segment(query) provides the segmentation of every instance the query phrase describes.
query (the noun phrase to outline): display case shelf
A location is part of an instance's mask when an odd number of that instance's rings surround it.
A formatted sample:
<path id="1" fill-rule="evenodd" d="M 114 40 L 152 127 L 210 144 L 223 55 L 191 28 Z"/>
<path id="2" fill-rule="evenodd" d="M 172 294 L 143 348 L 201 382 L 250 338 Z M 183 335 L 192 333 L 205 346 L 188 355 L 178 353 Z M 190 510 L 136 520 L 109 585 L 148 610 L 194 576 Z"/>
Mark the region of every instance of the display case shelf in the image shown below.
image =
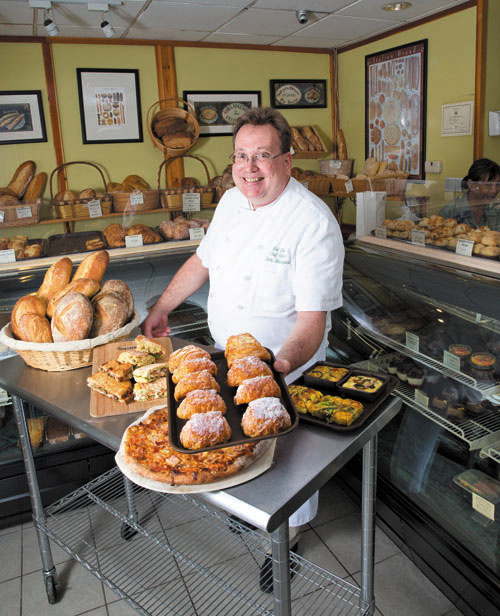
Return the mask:
<path id="1" fill-rule="evenodd" d="M 272 594 L 262 593 L 259 588 L 259 568 L 270 548 L 269 537 L 258 531 L 232 532 L 231 520 L 226 514 L 187 495 L 158 493 L 133 485 L 133 499 L 138 521 L 132 520 L 128 509 L 123 475 L 115 468 L 45 509 L 45 520 L 36 519 L 35 523 L 69 554 L 76 559 L 142 615 L 160 615 L 203 616 L 211 614 L 273 614 L 274 599 Z M 295 574 L 292 581 L 292 609 L 294 615 L 334 614 L 350 616 L 368 614 L 368 606 L 362 602 L 359 588 L 328 572 L 294 553 L 290 553 L 290 565 Z M 247 583 L 253 575 L 255 583 Z"/>
<path id="2" fill-rule="evenodd" d="M 491 447 L 500 440 L 500 409 L 494 409 L 490 411 L 486 411 L 476 418 L 468 418 L 461 420 L 452 421 L 434 411 L 415 400 L 415 388 L 409 386 L 401 381 L 393 393 L 401 398 L 405 403 L 468 444 L 470 450 L 485 449 Z M 395 354 L 388 354 L 383 356 L 359 362 L 356 366 L 366 369 L 387 372 L 387 366 Z"/>
<path id="3" fill-rule="evenodd" d="M 484 458 L 488 457 L 489 458 L 500 464 L 500 441 L 495 444 L 489 447 L 481 449 L 480 454 L 481 457 Z"/>

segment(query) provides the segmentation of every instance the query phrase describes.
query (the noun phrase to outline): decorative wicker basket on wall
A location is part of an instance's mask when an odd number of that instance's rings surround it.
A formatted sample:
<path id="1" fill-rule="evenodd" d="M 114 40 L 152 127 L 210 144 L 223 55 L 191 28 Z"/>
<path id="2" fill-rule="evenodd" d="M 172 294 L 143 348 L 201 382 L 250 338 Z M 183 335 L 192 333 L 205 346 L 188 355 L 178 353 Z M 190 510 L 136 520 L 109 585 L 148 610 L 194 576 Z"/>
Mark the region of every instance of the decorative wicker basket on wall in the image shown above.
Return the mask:
<path id="1" fill-rule="evenodd" d="M 202 209 L 211 207 L 213 203 L 214 192 L 214 188 L 209 186 L 210 180 L 209 172 L 207 166 L 203 160 L 196 156 L 187 154 L 173 157 L 165 160 L 160 164 L 158 172 L 158 189 L 160 196 L 161 207 L 170 210 L 183 210 L 183 195 L 189 193 L 200 193 L 200 206 Z M 189 188 L 171 188 L 161 189 L 161 177 L 162 169 L 165 168 L 165 183 L 167 183 L 167 167 L 173 160 L 181 158 L 191 158 L 198 161 L 203 165 L 207 178 L 207 186 L 200 186 Z"/>
<path id="2" fill-rule="evenodd" d="M 90 218 L 88 207 L 88 203 L 96 198 L 77 198 L 67 201 L 54 198 L 53 184 L 53 179 L 56 173 L 67 166 L 74 165 L 89 165 L 97 170 L 101 178 L 102 184 L 105 191 L 106 185 L 106 180 L 102 171 L 99 166 L 93 163 L 85 161 L 71 161 L 58 166 L 51 173 L 49 182 L 50 188 L 51 202 L 56 212 L 56 216 L 63 219 L 76 218 Z M 105 192 L 99 198 L 103 216 L 111 213 L 113 201 L 111 194 Z"/>
<path id="3" fill-rule="evenodd" d="M 199 126 L 194 109 L 190 103 L 181 99 L 175 98 L 168 98 L 157 101 L 151 105 L 147 112 L 147 118 L 146 122 L 149 135 L 155 147 L 161 151 L 171 156 L 180 155 L 186 152 L 195 145 L 199 136 Z M 161 134 L 165 128 L 166 124 L 174 125 L 176 121 L 183 127 L 186 134 L 185 138 L 181 138 L 177 144 L 175 140 L 167 139 L 167 133 Z M 180 102 L 187 108 L 187 110 L 178 106 Z"/>

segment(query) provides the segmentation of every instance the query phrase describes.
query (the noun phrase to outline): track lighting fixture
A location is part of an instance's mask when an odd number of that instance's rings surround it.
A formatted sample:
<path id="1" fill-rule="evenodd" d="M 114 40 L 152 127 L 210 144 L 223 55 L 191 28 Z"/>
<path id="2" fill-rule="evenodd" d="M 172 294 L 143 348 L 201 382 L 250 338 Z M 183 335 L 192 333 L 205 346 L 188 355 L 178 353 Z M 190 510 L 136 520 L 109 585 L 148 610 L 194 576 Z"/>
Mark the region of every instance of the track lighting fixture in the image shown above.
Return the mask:
<path id="1" fill-rule="evenodd" d="M 53 13 L 51 17 L 49 12 L 52 12 L 52 9 L 44 9 L 44 27 L 48 35 L 52 37 L 59 35 L 59 30 L 54 20 Z"/>
<path id="2" fill-rule="evenodd" d="M 102 21 L 100 25 L 101 29 L 106 37 L 109 38 L 113 37 L 115 34 L 115 32 L 110 22 L 106 11 L 102 16 Z"/>

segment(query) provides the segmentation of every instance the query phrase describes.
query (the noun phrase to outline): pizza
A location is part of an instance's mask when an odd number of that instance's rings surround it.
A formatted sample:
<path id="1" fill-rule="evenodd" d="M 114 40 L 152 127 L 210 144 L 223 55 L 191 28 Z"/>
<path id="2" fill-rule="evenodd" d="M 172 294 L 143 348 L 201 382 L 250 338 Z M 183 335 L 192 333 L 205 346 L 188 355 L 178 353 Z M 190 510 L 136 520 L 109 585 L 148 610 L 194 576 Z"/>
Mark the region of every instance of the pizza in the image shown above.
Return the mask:
<path id="1" fill-rule="evenodd" d="M 166 482 L 172 485 L 196 485 L 209 483 L 235 474 L 249 464 L 257 455 L 258 443 L 253 442 L 191 454 L 180 453 L 170 446 L 168 436 L 168 409 L 164 407 L 150 413 L 140 421 L 128 427 L 123 438 L 122 448 L 124 461 L 129 469 L 142 477 L 155 481 Z"/>

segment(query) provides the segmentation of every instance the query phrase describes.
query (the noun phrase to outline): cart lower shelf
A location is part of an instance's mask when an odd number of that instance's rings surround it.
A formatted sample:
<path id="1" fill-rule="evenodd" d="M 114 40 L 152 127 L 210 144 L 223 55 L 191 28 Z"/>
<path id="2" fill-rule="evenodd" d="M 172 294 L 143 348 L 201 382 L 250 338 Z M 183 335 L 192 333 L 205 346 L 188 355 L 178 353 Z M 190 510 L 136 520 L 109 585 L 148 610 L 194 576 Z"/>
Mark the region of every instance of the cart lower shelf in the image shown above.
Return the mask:
<path id="1" fill-rule="evenodd" d="M 189 616 L 273 614 L 273 595 L 264 593 L 259 589 L 259 570 L 265 556 L 270 550 L 270 538 L 257 531 L 235 533 L 228 515 L 188 495 L 161 494 L 133 485 L 133 499 L 137 517 L 130 516 L 122 472 L 115 468 L 45 509 L 45 520 L 35 519 L 35 524 L 68 553 L 119 595 L 140 614 Z M 295 573 L 291 585 L 292 611 L 293 615 L 364 615 L 369 607 L 362 603 L 360 589 L 292 552 L 289 565 Z"/>

